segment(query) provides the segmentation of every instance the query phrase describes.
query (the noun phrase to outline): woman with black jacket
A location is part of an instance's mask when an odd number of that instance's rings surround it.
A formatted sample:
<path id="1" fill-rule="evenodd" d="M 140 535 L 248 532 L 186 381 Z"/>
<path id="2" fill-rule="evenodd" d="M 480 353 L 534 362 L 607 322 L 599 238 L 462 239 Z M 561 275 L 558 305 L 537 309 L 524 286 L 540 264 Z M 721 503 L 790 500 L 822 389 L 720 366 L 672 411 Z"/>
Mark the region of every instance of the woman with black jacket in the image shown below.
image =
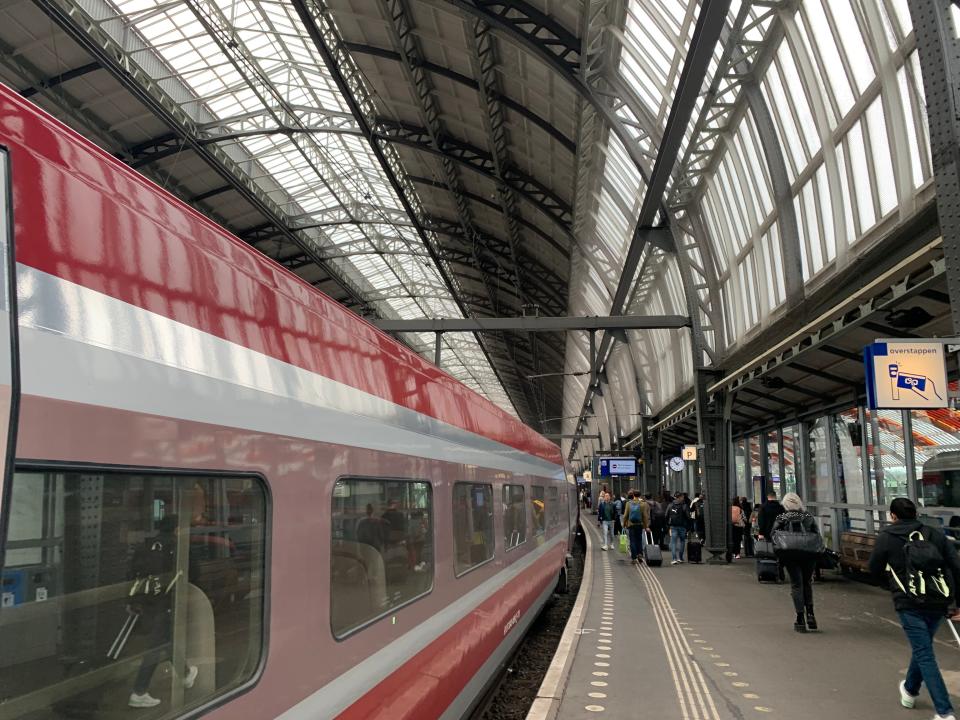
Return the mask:
<path id="1" fill-rule="evenodd" d="M 813 574 L 816 566 L 817 555 L 812 553 L 786 550 L 777 552 L 778 559 L 789 575 L 791 582 L 791 593 L 796 613 L 794 628 L 797 632 L 819 629 L 814 613 L 812 585 Z M 806 509 L 800 497 L 795 493 L 787 493 L 782 500 L 785 511 L 775 519 L 771 534 L 775 539 L 777 531 L 789 531 L 820 534 L 816 520 Z"/>

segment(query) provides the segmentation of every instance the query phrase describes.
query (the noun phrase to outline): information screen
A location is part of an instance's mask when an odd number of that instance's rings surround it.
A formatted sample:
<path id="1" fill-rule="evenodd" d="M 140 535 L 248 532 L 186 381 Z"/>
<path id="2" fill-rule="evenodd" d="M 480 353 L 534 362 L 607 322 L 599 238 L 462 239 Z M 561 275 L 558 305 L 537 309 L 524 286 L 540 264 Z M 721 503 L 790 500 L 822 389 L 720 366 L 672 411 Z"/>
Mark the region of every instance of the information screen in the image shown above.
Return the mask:
<path id="1" fill-rule="evenodd" d="M 600 473 L 601 476 L 628 476 L 637 474 L 637 463 L 635 458 L 631 457 L 603 457 L 599 459 Z"/>

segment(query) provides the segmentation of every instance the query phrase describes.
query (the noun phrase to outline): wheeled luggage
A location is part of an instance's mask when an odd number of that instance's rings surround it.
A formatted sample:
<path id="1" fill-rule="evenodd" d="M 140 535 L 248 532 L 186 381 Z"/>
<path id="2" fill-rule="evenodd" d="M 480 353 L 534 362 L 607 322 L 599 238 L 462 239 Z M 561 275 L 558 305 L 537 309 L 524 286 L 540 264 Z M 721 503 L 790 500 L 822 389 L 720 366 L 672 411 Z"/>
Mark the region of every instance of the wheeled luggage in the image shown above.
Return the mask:
<path id="1" fill-rule="evenodd" d="M 644 558 L 647 565 L 653 567 L 657 567 L 662 565 L 662 552 L 659 546 L 654 543 L 652 533 L 648 530 L 644 530 L 644 537 L 645 544 L 643 552 Z"/>
<path id="2" fill-rule="evenodd" d="M 693 563 L 702 563 L 702 550 L 703 544 L 698 535 L 694 534 L 693 533 L 687 543 L 687 561 Z"/>
<path id="3" fill-rule="evenodd" d="M 762 558 L 757 555 L 756 564 L 757 578 L 758 582 L 769 581 L 776 582 L 779 578 L 779 574 L 778 563 L 776 559 Z"/>

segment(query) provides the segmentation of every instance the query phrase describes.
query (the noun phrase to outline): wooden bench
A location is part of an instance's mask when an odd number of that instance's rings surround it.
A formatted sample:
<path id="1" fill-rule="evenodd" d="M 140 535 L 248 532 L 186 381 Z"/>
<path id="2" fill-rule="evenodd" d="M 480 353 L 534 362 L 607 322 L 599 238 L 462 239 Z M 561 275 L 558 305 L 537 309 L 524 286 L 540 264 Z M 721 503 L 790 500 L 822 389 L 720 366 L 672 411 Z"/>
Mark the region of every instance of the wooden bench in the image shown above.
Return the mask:
<path id="1" fill-rule="evenodd" d="M 868 561 L 876 543 L 876 535 L 849 531 L 841 532 L 840 541 L 840 565 L 841 571 L 851 571 L 868 572 Z"/>

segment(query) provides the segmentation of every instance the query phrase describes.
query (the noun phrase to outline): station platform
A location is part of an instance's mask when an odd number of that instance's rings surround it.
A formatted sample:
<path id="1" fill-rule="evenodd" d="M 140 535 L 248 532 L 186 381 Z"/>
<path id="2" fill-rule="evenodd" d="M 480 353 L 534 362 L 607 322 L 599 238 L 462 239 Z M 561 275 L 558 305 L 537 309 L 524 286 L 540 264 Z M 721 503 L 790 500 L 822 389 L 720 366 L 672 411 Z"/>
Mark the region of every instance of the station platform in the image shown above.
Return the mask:
<path id="1" fill-rule="evenodd" d="M 924 689 L 913 712 L 900 707 L 897 687 L 909 661 L 909 650 L 886 591 L 830 573 L 813 588 L 820 632 L 795 633 L 789 584 L 757 583 L 752 558 L 725 565 L 687 564 L 672 566 L 667 552 L 661 568 L 636 567 L 618 550 L 601 551 L 597 524 L 584 520 L 588 561 L 579 598 L 549 674 L 527 720 L 578 720 L 587 717 L 719 720 L 767 717 L 795 720 L 823 719 L 932 718 L 935 712 Z M 943 626 L 935 650 L 954 702 L 960 706 L 960 652 L 947 626 Z"/>

